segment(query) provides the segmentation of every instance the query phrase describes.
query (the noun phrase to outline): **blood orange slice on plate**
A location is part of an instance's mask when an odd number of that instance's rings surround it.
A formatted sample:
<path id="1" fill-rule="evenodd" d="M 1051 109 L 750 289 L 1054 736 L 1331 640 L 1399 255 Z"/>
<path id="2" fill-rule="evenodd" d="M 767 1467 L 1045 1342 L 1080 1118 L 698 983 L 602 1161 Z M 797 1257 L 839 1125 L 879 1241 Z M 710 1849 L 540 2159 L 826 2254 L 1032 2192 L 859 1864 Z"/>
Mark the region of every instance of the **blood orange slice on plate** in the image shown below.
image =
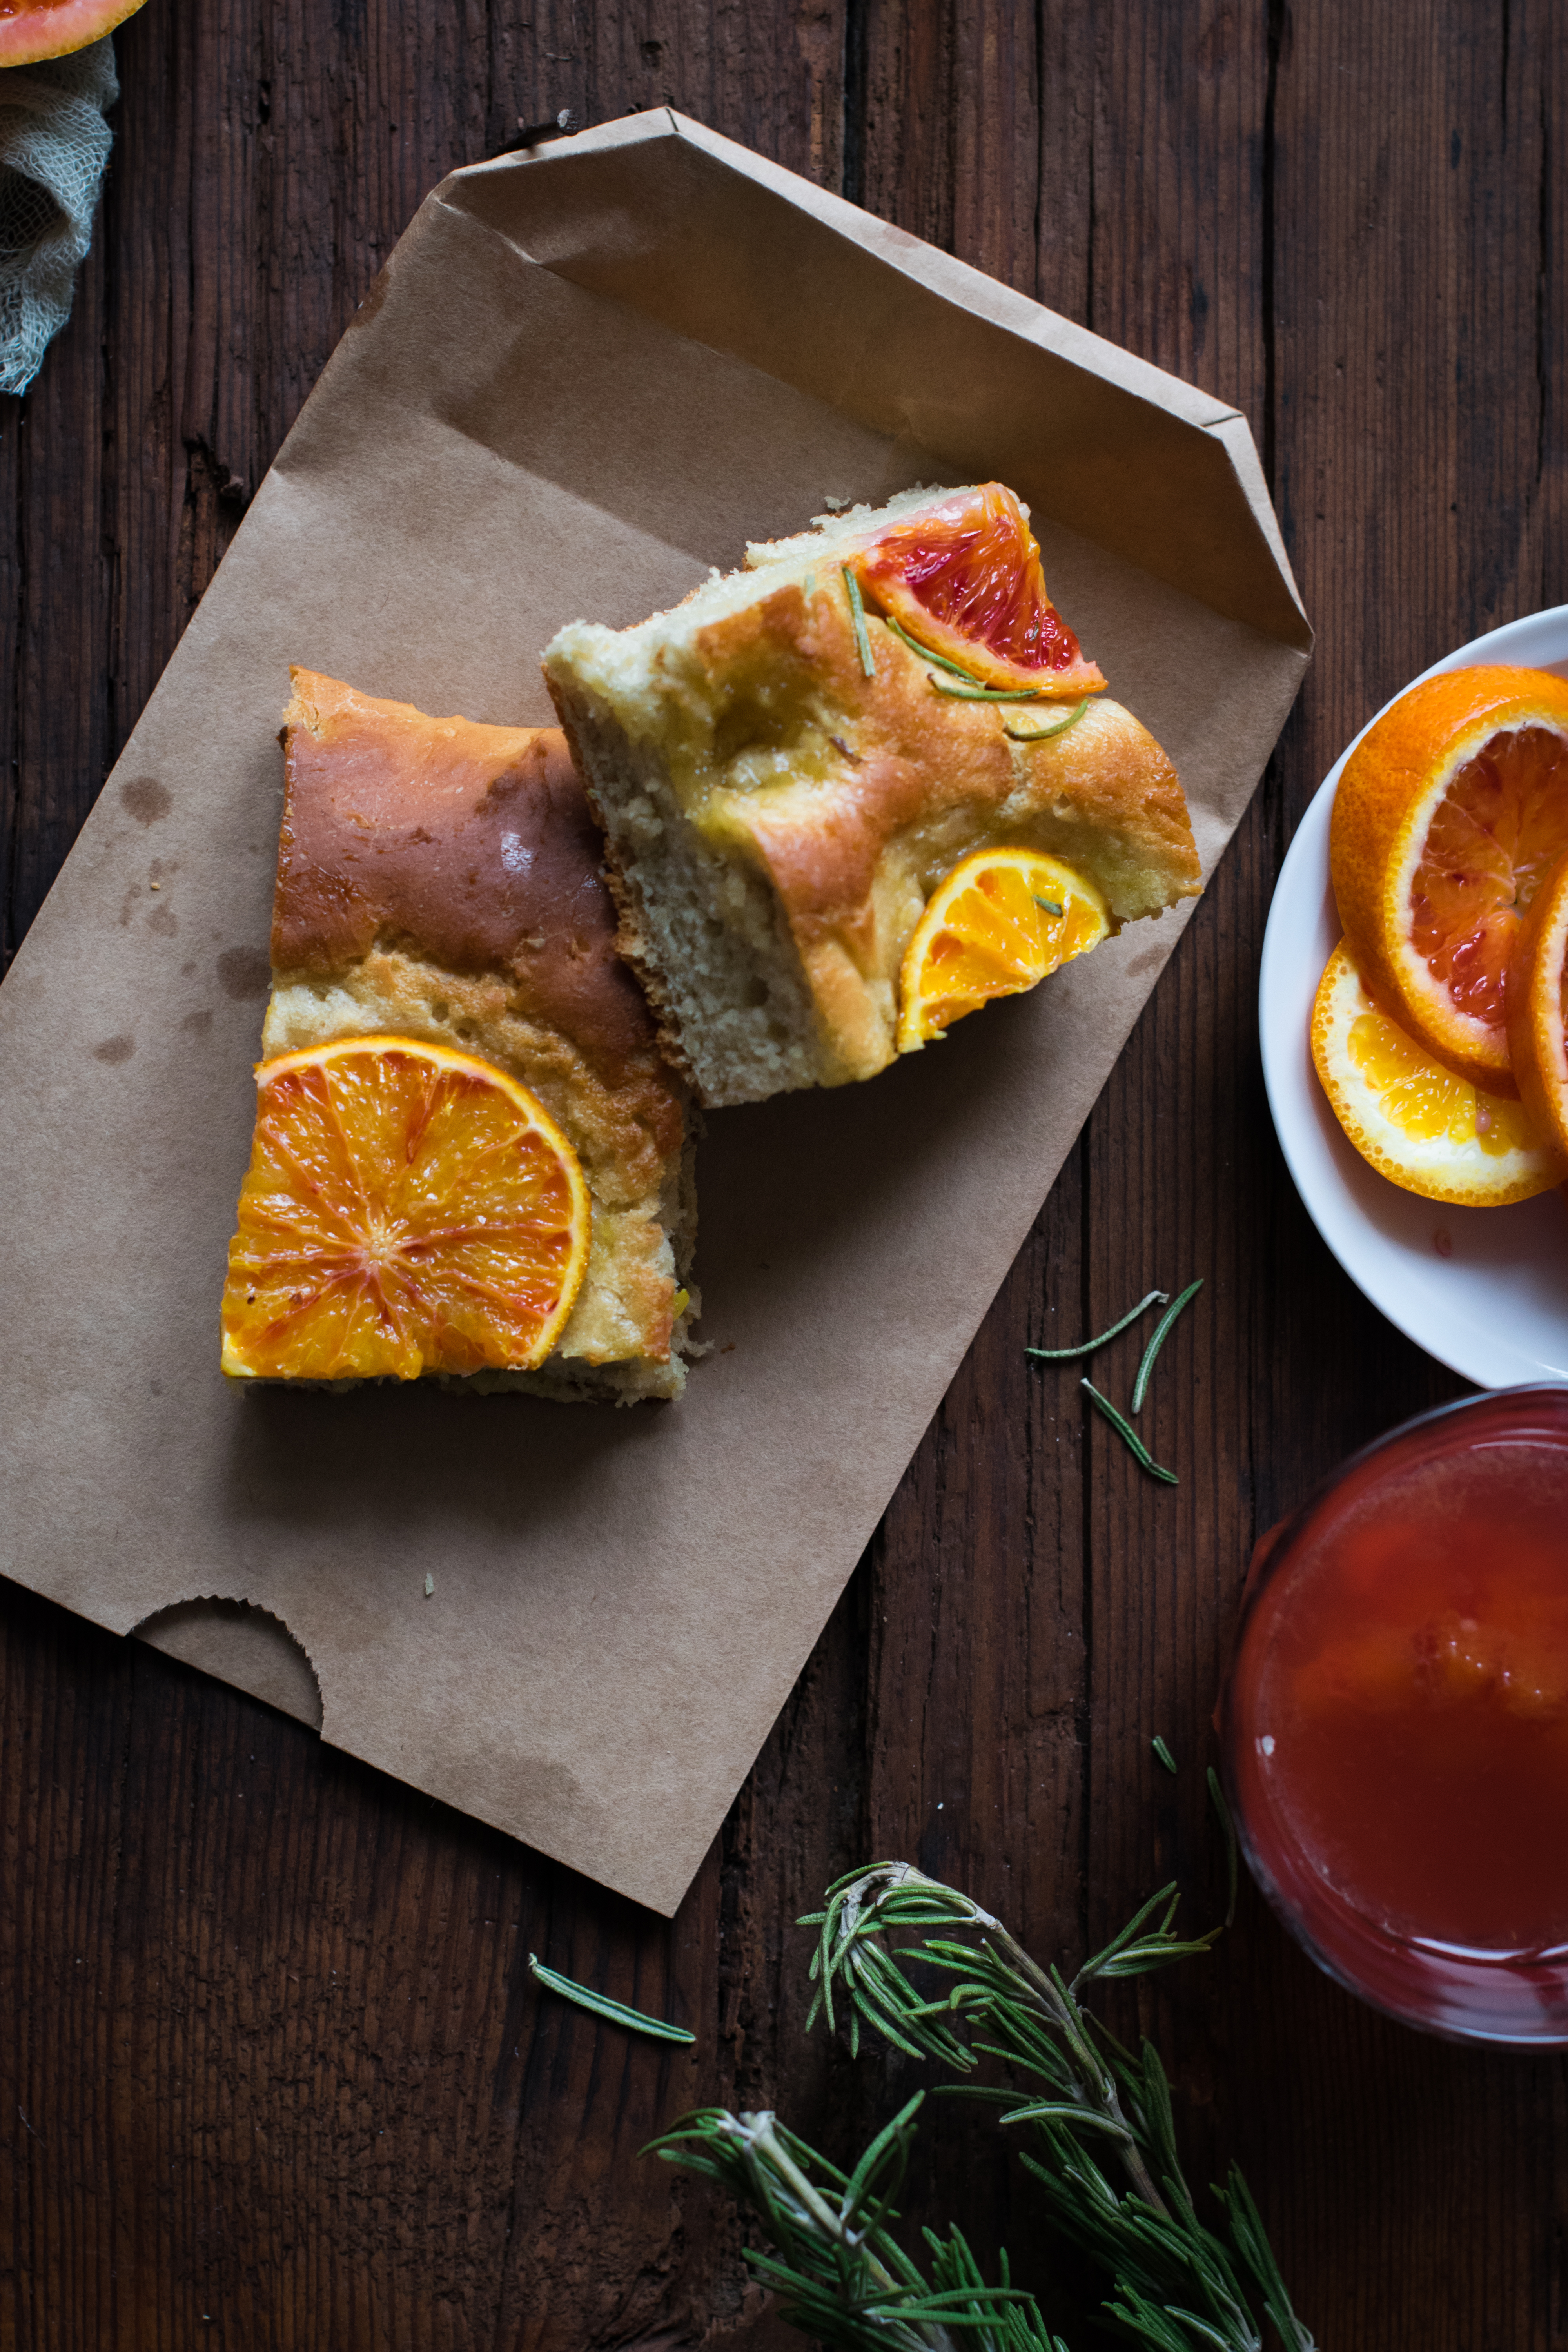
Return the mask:
<path id="1" fill-rule="evenodd" d="M 344 1039 L 280 1056 L 257 1070 L 258 1099 L 252 1158 L 242 1189 L 222 1309 L 224 1370 L 233 1376 L 326 1381 L 530 1368 L 548 1355 L 569 1315 L 588 1259 L 592 1204 L 574 1153 L 542 1102 L 494 1066 L 446 1049 L 391 1035 Z"/>
<path id="2" fill-rule="evenodd" d="M 1509 990 L 1509 1035 L 1513 1068 L 1521 1101 L 1540 1131 L 1560 1151 L 1568 1156 L 1568 860 L 1565 856 L 1537 891 L 1510 970 Z"/>
<path id="3" fill-rule="evenodd" d="M 1019 500 L 1005 485 L 991 483 L 932 504 L 892 524 L 851 560 L 865 603 L 896 623 L 921 646 L 990 688 L 1055 698 L 1078 697 L 1102 689 L 1106 682 L 1097 665 L 1084 659 L 1077 638 L 1052 604 L 1044 580 L 1038 547 Z"/>
<path id="4" fill-rule="evenodd" d="M 1507 1028 L 1507 977 L 1531 900 L 1548 871 L 1568 852 L 1568 684 L 1549 672 L 1490 666 L 1447 672 L 1411 690 L 1368 731 L 1348 760 L 1334 799 L 1330 868 L 1347 944 L 1377 999 L 1429 1053 L 1486 1091 L 1515 1095 Z"/>

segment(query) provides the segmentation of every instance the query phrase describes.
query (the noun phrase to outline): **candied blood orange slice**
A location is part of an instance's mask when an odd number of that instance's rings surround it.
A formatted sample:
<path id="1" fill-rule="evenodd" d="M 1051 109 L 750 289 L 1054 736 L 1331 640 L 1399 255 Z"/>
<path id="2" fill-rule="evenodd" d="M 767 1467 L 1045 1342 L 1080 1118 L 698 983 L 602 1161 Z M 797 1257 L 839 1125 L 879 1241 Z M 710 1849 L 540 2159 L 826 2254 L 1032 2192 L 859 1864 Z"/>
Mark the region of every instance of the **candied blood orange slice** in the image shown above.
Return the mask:
<path id="1" fill-rule="evenodd" d="M 550 1351 L 569 1315 L 588 1259 L 590 1200 L 574 1152 L 542 1102 L 493 1066 L 440 1047 L 390 1035 L 346 1039 L 286 1055 L 260 1066 L 254 1149 L 240 1196 L 222 1309 L 224 1370 L 236 1376 L 308 1380 L 361 1379 L 536 1366 Z"/>
<path id="2" fill-rule="evenodd" d="M 1331 876 L 1348 944 L 1375 996 L 1426 1049 L 1483 1090 L 1515 1095 L 1507 1030 L 1507 980 L 1527 912 L 1546 874 L 1568 851 L 1568 683 L 1548 673 L 1494 666 L 1447 672 L 1411 690 L 1369 730 L 1348 760 L 1335 796 L 1331 839 Z"/>
<path id="3" fill-rule="evenodd" d="M 942 500 L 898 520 L 860 549 L 850 561 L 866 604 L 899 623 L 917 643 L 960 667 L 985 686 L 1055 697 L 1076 697 L 1102 689 L 1106 681 L 1097 666 L 1083 657 L 1076 635 L 1057 613 L 1044 583 L 1039 551 L 1020 502 L 1005 486 L 993 482 Z"/>
<path id="4" fill-rule="evenodd" d="M 1535 894 L 1510 972 L 1508 1010 L 1510 1056 L 1521 1099 L 1539 1130 L 1557 1150 L 1568 1158 L 1568 858 L 1563 858 Z"/>
<path id="5" fill-rule="evenodd" d="M 1111 929 L 1108 908 L 1095 885 L 1060 860 L 1026 848 L 998 848 L 976 853 L 961 862 L 939 885 L 909 943 L 900 972 L 900 1004 L 897 1043 L 900 1052 L 916 1050 L 994 998 L 1027 990 L 1068 961 L 1095 947 Z"/>
<path id="6" fill-rule="evenodd" d="M 1367 1162 L 1399 1188 L 1426 1198 L 1469 1206 L 1505 1205 L 1562 1182 L 1568 1164 L 1541 1136 L 1518 1101 L 1484 1092 L 1436 1059 L 1372 1001 L 1348 947 L 1343 941 L 1330 959 L 1315 999 L 1310 1035 L 1314 1066 L 1342 1130 Z"/>

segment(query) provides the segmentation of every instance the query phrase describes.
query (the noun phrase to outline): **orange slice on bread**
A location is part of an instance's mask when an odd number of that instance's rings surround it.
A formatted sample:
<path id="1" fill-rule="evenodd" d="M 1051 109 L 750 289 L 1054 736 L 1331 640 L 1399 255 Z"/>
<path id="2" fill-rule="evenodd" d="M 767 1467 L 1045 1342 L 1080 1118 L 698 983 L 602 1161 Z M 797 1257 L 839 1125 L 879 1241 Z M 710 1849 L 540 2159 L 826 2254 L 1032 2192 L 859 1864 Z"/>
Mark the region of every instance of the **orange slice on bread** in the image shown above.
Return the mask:
<path id="1" fill-rule="evenodd" d="M 1552 1147 L 1568 1158 L 1568 857 L 1563 858 L 1535 894 L 1510 970 L 1508 1005 L 1510 1055 L 1521 1101 L 1537 1129 Z"/>
<path id="2" fill-rule="evenodd" d="M 590 1197 L 572 1148 L 537 1097 L 491 1065 L 445 1048 L 393 1035 L 347 1038 L 283 1055 L 260 1066 L 253 1153 L 241 1192 L 222 1308 L 223 1370 L 233 1376 L 324 1381 L 532 1368 L 550 1353 L 570 1313 L 588 1260 Z"/>
<path id="3" fill-rule="evenodd" d="M 1415 688 L 1377 721 L 1350 757 L 1336 792 L 1331 834 L 1331 872 L 1346 940 L 1374 996 L 1426 1051 L 1485 1091 L 1514 1095 L 1507 1028 L 1506 980 L 1531 902 L 1547 873 L 1568 850 L 1568 683 L 1548 672 L 1489 666 L 1448 672 Z"/>
<path id="4" fill-rule="evenodd" d="M 939 885 L 910 941 L 901 968 L 897 1045 L 900 1053 L 917 1049 L 992 999 L 1028 990 L 1064 963 L 1090 950 L 1110 932 L 1110 918 L 1105 900 L 1092 883 L 1061 860 L 1025 848 L 997 848 L 975 853 L 960 863 Z"/>
<path id="5" fill-rule="evenodd" d="M 994 481 L 934 503 L 889 526 L 851 560 L 865 604 L 896 622 L 917 644 L 986 687 L 1051 698 L 1076 698 L 1103 689 L 1106 680 L 1098 667 L 1083 657 L 1075 634 L 1059 616 L 1046 589 L 1038 548 L 1023 507 L 1011 490 Z"/>
<path id="6" fill-rule="evenodd" d="M 1331 958 L 1315 997 L 1310 1034 L 1313 1064 L 1341 1127 L 1362 1158 L 1399 1188 L 1432 1200 L 1468 1206 L 1507 1205 L 1561 1183 L 1568 1173 L 1568 1161 L 1542 1139 L 1523 1108 L 1515 1099 L 1484 1092 L 1434 1057 L 1372 1000 L 1345 940 Z"/>

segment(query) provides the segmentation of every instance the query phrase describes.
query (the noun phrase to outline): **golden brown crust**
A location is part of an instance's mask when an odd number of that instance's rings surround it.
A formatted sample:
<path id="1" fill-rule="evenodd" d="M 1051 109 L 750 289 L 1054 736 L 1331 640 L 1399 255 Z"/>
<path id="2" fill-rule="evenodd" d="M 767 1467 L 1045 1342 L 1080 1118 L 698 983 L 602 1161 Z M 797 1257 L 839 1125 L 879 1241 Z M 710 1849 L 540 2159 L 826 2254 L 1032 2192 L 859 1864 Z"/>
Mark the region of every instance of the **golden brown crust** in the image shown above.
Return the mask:
<path id="1" fill-rule="evenodd" d="M 272 937 L 275 969 L 329 975 L 360 961 L 375 943 L 413 944 L 424 958 L 457 972 L 506 972 L 523 1013 L 564 1034 L 609 1077 L 626 1076 L 650 1051 L 654 1028 L 639 992 L 615 949 L 616 910 L 599 873 L 602 845 L 563 738 L 557 730 L 502 729 L 456 718 L 437 719 L 297 667 L 285 726 L 286 784 Z"/>

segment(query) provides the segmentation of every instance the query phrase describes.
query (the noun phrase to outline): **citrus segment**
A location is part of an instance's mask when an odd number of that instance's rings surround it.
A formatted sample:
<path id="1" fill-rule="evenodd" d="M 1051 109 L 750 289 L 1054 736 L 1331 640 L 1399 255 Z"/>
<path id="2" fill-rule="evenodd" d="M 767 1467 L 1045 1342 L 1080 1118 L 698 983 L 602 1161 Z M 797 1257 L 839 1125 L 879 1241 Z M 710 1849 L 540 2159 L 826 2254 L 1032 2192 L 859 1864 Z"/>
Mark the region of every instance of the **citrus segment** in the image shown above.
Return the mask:
<path id="1" fill-rule="evenodd" d="M 251 1162 L 242 1187 L 222 1309 L 224 1370 L 233 1375 L 307 1380 L 394 1378 L 537 1365 L 549 1353 L 569 1314 L 588 1260 L 590 1199 L 573 1149 L 536 1097 L 490 1065 L 438 1046 L 382 1035 L 336 1041 L 279 1057 L 258 1068 L 258 1102 Z"/>
<path id="2" fill-rule="evenodd" d="M 1056 612 L 1045 586 L 1038 547 L 1018 499 L 1003 485 L 993 482 L 936 504 L 890 526 L 853 557 L 851 565 L 867 606 L 896 620 L 919 645 L 953 662 L 984 685 L 1049 697 L 1077 697 L 1103 688 L 1106 680 L 1096 665 L 1084 659 L 1075 635 Z"/>
<path id="3" fill-rule="evenodd" d="M 1563 858 L 1536 892 L 1510 971 L 1508 1010 L 1510 1055 L 1521 1098 L 1534 1124 L 1553 1148 L 1568 1157 L 1568 857 Z"/>
<path id="4" fill-rule="evenodd" d="M 1514 1095 L 1507 1029 L 1507 978 L 1525 916 L 1545 874 L 1568 850 L 1568 683 L 1546 672 L 1489 666 L 1446 673 L 1413 689 L 1379 719 L 1351 755 L 1336 793 L 1331 835 L 1331 877 L 1348 945 L 1378 997 L 1426 1049 L 1483 1090 Z"/>
<path id="5" fill-rule="evenodd" d="M 1483 1092 L 1433 1057 L 1373 1003 L 1345 941 L 1331 955 L 1316 995 L 1310 1024 L 1313 1064 L 1340 1125 L 1359 1153 L 1390 1182 L 1424 1197 L 1460 1205 L 1504 1205 L 1546 1190 L 1568 1175 L 1568 1162 L 1542 1144 L 1522 1108 L 1513 1100 Z"/>
<path id="6" fill-rule="evenodd" d="M 1089 950 L 1110 933 L 1110 919 L 1105 901 L 1094 885 L 1066 863 L 1024 848 L 1000 848 L 974 853 L 947 875 L 930 901 L 907 949 L 900 975 L 899 1051 L 913 1051 L 994 998 L 1027 990 L 1071 959 Z"/>

